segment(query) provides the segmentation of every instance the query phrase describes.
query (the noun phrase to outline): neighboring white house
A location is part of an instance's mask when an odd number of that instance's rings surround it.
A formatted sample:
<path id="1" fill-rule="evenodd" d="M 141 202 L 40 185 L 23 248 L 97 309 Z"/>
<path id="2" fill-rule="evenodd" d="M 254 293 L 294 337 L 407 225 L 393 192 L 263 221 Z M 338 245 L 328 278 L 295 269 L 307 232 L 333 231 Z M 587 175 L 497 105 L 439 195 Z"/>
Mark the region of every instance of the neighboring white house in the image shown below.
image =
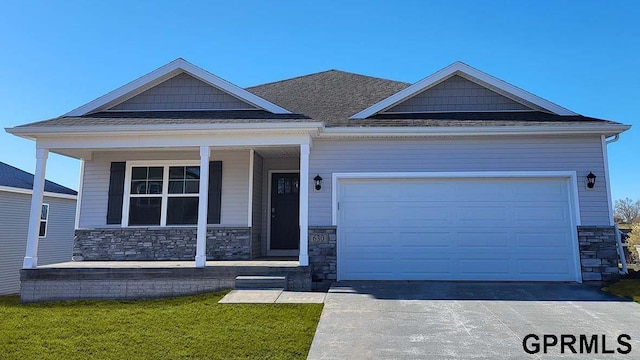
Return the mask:
<path id="1" fill-rule="evenodd" d="M 43 179 L 49 151 L 82 160 L 78 223 L 74 247 L 75 260 L 195 260 L 196 267 L 205 267 L 207 260 L 247 260 L 267 256 L 295 256 L 316 283 L 343 280 L 611 281 L 619 277 L 608 173 L 607 145 L 631 127 L 617 122 L 582 116 L 458 61 L 413 84 L 332 70 L 243 89 L 183 60 L 178 59 L 60 117 L 6 129 L 9 133 L 36 141 L 36 179 Z M 32 236 L 23 267 L 37 269 L 37 237 Z M 41 186 L 38 181 L 33 193 L 40 195 Z M 39 197 L 34 196 L 34 210 L 39 206 Z M 39 219 L 32 214 L 32 228 Z"/>
<path id="2" fill-rule="evenodd" d="M 0 295 L 19 293 L 20 286 L 20 270 L 22 266 L 22 260 L 26 249 L 33 182 L 33 175 L 0 161 Z M 73 190 L 52 182 L 46 181 L 40 222 L 38 232 L 39 240 L 38 257 L 41 265 L 67 261 L 71 260 L 74 232 L 74 227 L 77 192 Z"/>

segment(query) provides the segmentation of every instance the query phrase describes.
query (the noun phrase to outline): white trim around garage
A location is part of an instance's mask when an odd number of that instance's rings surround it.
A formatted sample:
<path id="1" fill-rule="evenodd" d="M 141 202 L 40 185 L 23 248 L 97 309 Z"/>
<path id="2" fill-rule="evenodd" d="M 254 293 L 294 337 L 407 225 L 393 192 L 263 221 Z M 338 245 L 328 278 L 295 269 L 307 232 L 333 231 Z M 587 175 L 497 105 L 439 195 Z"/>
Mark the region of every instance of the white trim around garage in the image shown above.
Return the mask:
<path id="1" fill-rule="evenodd" d="M 501 178 L 505 179 L 514 178 L 566 178 L 571 212 L 570 221 L 572 229 L 576 229 L 572 233 L 573 251 L 576 279 L 578 283 L 582 283 L 582 277 L 577 230 L 577 226 L 581 226 L 580 208 L 578 194 L 577 173 L 574 171 L 496 171 L 494 172 L 379 172 L 347 173 L 334 173 L 332 177 L 332 226 L 339 226 L 338 221 L 339 200 L 340 196 L 339 191 L 339 182 L 343 179 L 416 179 L 469 178 Z"/>

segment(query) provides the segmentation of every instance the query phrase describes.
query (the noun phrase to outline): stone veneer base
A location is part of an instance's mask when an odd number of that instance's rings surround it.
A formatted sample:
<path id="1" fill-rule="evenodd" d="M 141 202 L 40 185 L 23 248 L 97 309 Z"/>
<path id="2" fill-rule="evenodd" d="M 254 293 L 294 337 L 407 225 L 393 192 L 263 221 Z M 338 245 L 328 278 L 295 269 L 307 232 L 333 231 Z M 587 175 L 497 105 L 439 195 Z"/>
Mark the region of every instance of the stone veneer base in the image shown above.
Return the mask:
<path id="1" fill-rule="evenodd" d="M 615 228 L 612 226 L 577 226 L 580 254 L 580 258 L 583 281 L 597 281 L 610 282 L 617 281 L 620 277 L 618 262 L 617 244 L 615 234 Z"/>
<path id="2" fill-rule="evenodd" d="M 309 245 L 308 250 L 313 288 L 315 290 L 323 290 L 328 289 L 333 282 L 336 282 L 337 276 L 337 230 L 336 226 L 311 226 L 309 229 Z"/>
<path id="3" fill-rule="evenodd" d="M 193 227 L 165 227 L 161 228 L 105 228 L 76 230 L 74 240 L 73 259 L 77 261 L 123 261 L 128 260 L 189 261 L 194 259 L 196 250 L 196 235 L 197 229 Z M 251 227 L 207 227 L 207 235 L 206 254 L 208 260 L 247 260 L 251 258 Z"/>

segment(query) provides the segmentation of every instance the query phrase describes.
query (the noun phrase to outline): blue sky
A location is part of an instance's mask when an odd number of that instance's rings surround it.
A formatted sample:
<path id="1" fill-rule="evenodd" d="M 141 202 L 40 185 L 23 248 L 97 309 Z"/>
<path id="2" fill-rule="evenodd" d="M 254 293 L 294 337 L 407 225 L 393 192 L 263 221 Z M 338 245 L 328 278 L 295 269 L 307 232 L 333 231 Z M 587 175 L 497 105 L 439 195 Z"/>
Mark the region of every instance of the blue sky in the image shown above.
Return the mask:
<path id="1" fill-rule="evenodd" d="M 609 145 L 610 169 L 613 198 L 640 198 L 639 134 L 640 74 L 640 1 L 316 1 L 110 1 L 97 2 L 77 1 L 16 1 L 3 3 L 0 21 L 0 127 L 8 127 L 58 116 L 114 89 L 180 56 L 225 79 L 243 87 L 329 69 L 337 69 L 408 82 L 415 82 L 455 61 L 459 60 L 581 114 L 636 125 L 634 129 L 623 134 L 619 142 Z M 31 172 L 34 167 L 35 143 L 4 133 L 0 133 L 0 160 Z M 79 161 L 52 154 L 47 167 L 47 178 L 77 190 Z"/>

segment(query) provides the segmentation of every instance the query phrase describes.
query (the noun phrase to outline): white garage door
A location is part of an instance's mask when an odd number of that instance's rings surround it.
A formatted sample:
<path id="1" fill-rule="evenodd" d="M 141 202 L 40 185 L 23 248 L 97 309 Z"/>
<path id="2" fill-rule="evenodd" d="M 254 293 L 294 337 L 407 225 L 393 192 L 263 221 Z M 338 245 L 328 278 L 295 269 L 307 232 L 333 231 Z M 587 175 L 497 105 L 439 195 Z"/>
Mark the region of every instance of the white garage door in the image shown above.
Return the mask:
<path id="1" fill-rule="evenodd" d="M 575 229 L 572 225 L 571 206 L 567 179 L 547 178 L 449 178 L 445 179 L 381 179 L 377 180 L 341 179 L 339 184 L 338 231 L 338 279 L 345 280 L 528 280 L 576 281 L 576 261 L 577 245 L 574 239 Z"/>

